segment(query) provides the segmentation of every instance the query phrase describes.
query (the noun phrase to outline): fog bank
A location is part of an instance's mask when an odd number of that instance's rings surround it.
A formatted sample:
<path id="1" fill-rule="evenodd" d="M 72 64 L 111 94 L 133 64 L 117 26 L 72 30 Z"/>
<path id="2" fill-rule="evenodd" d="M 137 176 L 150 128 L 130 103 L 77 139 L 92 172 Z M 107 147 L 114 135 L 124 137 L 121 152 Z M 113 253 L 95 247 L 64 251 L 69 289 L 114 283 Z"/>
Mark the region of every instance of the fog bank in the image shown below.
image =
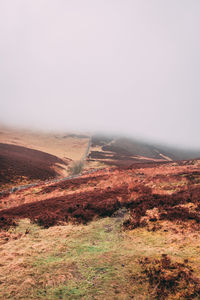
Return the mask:
<path id="1" fill-rule="evenodd" d="M 0 2 L 0 121 L 6 124 L 46 130 L 60 130 L 97 131 L 122 134 L 189 148 L 200 148 L 200 140 L 199 136 L 200 122 L 199 114 L 200 108 L 200 4 L 198 0 L 189 1 L 183 0 L 110 0 L 106 1 L 88 0 L 59 1 L 45 0 L 10 0 Z"/>

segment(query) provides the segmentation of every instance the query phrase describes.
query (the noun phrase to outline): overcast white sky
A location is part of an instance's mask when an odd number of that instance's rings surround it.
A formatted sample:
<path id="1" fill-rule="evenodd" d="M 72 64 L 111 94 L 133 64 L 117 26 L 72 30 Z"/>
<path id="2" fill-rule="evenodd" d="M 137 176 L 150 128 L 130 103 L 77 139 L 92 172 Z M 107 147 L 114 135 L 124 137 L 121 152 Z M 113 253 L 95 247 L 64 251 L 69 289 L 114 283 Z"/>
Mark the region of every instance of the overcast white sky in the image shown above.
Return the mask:
<path id="1" fill-rule="evenodd" d="M 200 44 L 200 0 L 53 0 L 0 0 L 0 122 L 44 129 L 75 130 L 99 130 L 109 132 L 118 132 L 183 146 L 200 148 Z"/>

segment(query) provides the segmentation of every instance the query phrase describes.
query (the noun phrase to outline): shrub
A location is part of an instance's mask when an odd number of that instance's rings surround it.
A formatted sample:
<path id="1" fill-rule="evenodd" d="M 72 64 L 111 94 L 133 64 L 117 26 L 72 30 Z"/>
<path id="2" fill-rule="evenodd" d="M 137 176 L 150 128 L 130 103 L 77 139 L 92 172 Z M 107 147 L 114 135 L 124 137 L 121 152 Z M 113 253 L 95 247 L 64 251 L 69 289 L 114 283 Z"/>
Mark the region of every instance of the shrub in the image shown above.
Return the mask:
<path id="1" fill-rule="evenodd" d="M 81 173 L 82 169 L 83 171 L 83 166 L 84 164 L 82 160 L 77 161 L 73 162 L 73 163 L 69 169 L 71 175 L 76 175 L 80 173 Z"/>
<path id="2" fill-rule="evenodd" d="M 200 296 L 200 283 L 199 279 L 194 277 L 193 273 L 193 269 L 188 265 L 188 261 L 185 259 L 183 263 L 173 262 L 171 260 L 166 254 L 163 254 L 161 259 L 154 259 L 146 258 L 139 261 L 142 266 L 143 271 L 146 275 L 148 279 L 149 283 L 149 287 L 151 291 L 151 295 L 157 299 L 165 299 L 170 296 L 173 296 L 173 299 L 191 299 Z"/>
<path id="3" fill-rule="evenodd" d="M 10 226 L 17 226 L 17 224 L 11 217 L 4 215 L 6 216 L 1 216 L 0 219 L 0 232 L 1 230 L 5 230 L 9 229 Z"/>

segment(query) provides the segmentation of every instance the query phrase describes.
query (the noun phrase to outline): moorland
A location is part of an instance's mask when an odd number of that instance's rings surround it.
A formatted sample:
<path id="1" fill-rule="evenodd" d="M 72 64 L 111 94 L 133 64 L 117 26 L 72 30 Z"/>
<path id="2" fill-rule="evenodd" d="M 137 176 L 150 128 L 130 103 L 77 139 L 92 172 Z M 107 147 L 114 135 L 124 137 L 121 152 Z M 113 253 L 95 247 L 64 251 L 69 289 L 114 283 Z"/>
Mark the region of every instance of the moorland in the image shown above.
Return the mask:
<path id="1" fill-rule="evenodd" d="M 200 155 L 151 145 L 128 139 L 95 135 L 83 135 L 79 133 L 50 134 L 28 133 L 2 129 L 0 137 L 1 190 L 0 199 L 0 249 L 1 253 L 0 284 L 0 299 L 199 299 L 200 295 L 200 177 Z M 83 161 L 80 173 L 72 177 L 73 165 L 77 162 Z M 32 182 L 36 184 L 20 189 L 12 189 L 13 186 L 23 185 Z"/>

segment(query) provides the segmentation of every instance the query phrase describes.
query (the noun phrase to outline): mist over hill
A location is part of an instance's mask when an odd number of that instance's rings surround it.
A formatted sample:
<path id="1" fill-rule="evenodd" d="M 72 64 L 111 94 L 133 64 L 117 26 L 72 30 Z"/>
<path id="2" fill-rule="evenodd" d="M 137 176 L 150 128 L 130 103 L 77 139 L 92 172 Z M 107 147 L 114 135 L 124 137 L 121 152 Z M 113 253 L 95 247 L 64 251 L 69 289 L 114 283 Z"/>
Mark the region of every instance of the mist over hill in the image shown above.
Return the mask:
<path id="1" fill-rule="evenodd" d="M 103 151 L 110 151 L 129 157 L 134 156 L 138 156 L 145 157 L 151 159 L 179 160 L 200 158 L 200 150 L 195 150 L 189 149 L 182 147 L 178 147 L 162 144 L 164 143 L 155 143 L 152 141 L 146 141 L 143 139 L 133 139 L 135 138 L 119 135 L 111 135 L 100 133 L 102 134 L 96 134 L 92 135 L 92 142 L 91 146 L 95 147 L 100 146 Z"/>
<path id="2" fill-rule="evenodd" d="M 200 0 L 174 0 L 169 1 L 159 0 L 78 0 L 74 1 L 36 0 L 0 1 L 0 258 L 0 299 L 38 299 L 97 300 L 146 299 L 157 300 L 200 299 L 200 116 Z"/>
<path id="3" fill-rule="evenodd" d="M 21 126 L 43 130 L 71 131 L 75 130 L 111 132 L 141 137 L 190 148 L 200 147 L 199 131 L 200 125 L 199 117 L 200 105 L 200 86 L 199 82 L 200 74 L 200 42 L 199 35 L 200 19 L 199 15 L 200 7 L 200 2 L 195 0 L 191 2 L 182 0 L 170 1 L 149 0 L 105 1 L 86 0 L 62 1 L 42 0 L 44 1 L 23 0 L 17 1 L 11 0 L 0 2 L 0 79 L 0 120 L 8 125 Z"/>

